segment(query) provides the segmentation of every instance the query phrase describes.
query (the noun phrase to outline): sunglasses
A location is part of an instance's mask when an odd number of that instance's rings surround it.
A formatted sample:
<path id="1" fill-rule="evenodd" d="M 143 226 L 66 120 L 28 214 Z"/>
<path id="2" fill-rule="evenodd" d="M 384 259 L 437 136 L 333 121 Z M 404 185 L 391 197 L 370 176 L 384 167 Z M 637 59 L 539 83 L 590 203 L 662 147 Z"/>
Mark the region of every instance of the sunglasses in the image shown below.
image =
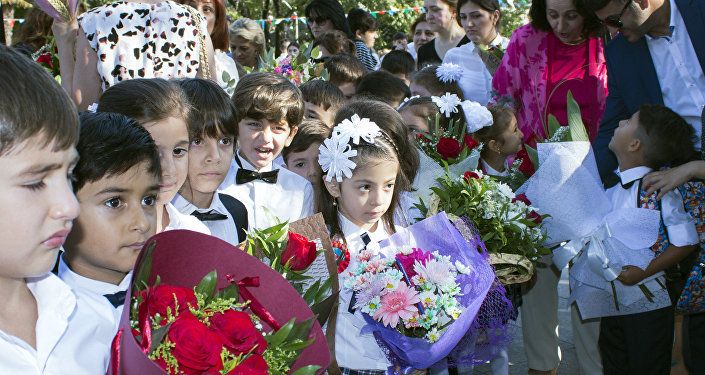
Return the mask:
<path id="1" fill-rule="evenodd" d="M 309 24 L 313 24 L 315 23 L 319 25 L 329 20 L 329 18 L 328 17 L 320 16 L 318 17 L 310 17 L 307 19 L 308 23 Z"/>
<path id="2" fill-rule="evenodd" d="M 604 25 L 615 28 L 620 29 L 624 27 L 623 23 L 621 19 L 623 15 L 631 3 L 631 0 L 629 0 L 625 5 L 619 14 L 615 15 L 612 15 L 605 17 L 605 19 L 601 21 Z"/>

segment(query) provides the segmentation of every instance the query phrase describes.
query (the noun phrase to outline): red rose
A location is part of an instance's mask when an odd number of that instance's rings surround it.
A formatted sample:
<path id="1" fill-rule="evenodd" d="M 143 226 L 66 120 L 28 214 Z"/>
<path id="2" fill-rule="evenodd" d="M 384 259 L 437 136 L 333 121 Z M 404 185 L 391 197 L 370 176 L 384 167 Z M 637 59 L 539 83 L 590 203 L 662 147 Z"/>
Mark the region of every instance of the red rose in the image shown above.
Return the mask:
<path id="1" fill-rule="evenodd" d="M 521 159 L 521 162 L 519 166 L 519 171 L 527 177 L 531 176 L 535 173 L 535 169 L 533 164 L 525 148 L 522 148 L 516 155 L 516 159 Z"/>
<path id="2" fill-rule="evenodd" d="M 479 141 L 478 143 L 471 135 L 467 134 L 464 137 L 464 143 L 467 148 L 471 150 L 475 148 L 475 147 L 479 145 Z"/>
<path id="3" fill-rule="evenodd" d="M 540 224 L 542 221 L 541 215 L 540 215 L 535 211 L 533 210 L 528 214 L 527 219 L 532 221 L 537 224 Z"/>
<path id="4" fill-rule="evenodd" d="M 519 201 L 524 203 L 528 206 L 532 204 L 526 195 L 522 193 L 515 196 L 512 200 L 513 203 Z"/>
<path id="5" fill-rule="evenodd" d="M 52 63 L 51 55 L 48 53 L 44 53 L 37 58 L 36 62 L 42 64 L 44 64 L 50 68 L 53 68 Z"/>
<path id="6" fill-rule="evenodd" d="M 186 375 L 195 374 L 220 374 L 220 371 L 223 367 L 221 356 L 223 345 L 223 338 L 217 333 L 211 330 L 204 324 L 190 314 L 181 314 L 169 328 L 168 337 L 169 341 L 175 344 L 172 353 L 179 365 L 179 372 Z"/>
<path id="7" fill-rule="evenodd" d="M 437 145 L 436 150 L 441 156 L 445 160 L 457 157 L 462 150 L 462 146 L 456 139 L 452 138 L 440 138 Z"/>
<path id="8" fill-rule="evenodd" d="M 298 271 L 302 271 L 308 268 L 315 259 L 317 255 L 316 242 L 310 241 L 305 237 L 295 233 L 289 232 L 287 244 L 285 249 L 282 254 L 281 261 L 282 265 L 285 265 L 288 261 L 291 270 Z"/>
<path id="9" fill-rule="evenodd" d="M 159 285 L 149 289 L 143 293 L 144 301 L 139 307 L 139 320 L 141 321 L 146 318 L 155 316 L 157 314 L 164 318 L 163 324 L 166 324 L 167 310 L 168 308 L 173 316 L 188 310 L 189 306 L 197 307 L 197 300 L 193 290 L 183 287 L 167 285 Z"/>
<path id="10" fill-rule="evenodd" d="M 463 178 L 466 180 L 464 181 L 468 181 L 471 179 L 480 179 L 480 177 L 477 173 L 470 171 L 468 171 L 464 173 Z"/>
<path id="11" fill-rule="evenodd" d="M 210 318 L 211 325 L 211 329 L 216 331 L 223 337 L 226 348 L 237 355 L 248 353 L 254 349 L 254 353 L 258 354 L 262 354 L 267 347 L 267 343 L 263 336 L 257 329 L 247 313 L 233 310 L 229 310 L 224 313 L 217 313 Z"/>
<path id="12" fill-rule="evenodd" d="M 253 354 L 248 357 L 234 369 L 229 372 L 228 375 L 268 375 L 268 367 L 265 361 L 261 355 Z"/>

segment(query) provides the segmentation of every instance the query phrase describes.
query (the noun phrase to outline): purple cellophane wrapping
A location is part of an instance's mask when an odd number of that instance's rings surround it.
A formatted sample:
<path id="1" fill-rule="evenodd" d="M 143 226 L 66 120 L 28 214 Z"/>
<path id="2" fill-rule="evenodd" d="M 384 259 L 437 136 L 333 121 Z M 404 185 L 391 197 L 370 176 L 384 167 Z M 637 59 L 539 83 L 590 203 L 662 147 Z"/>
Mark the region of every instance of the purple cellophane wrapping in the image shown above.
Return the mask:
<path id="1" fill-rule="evenodd" d="M 392 363 L 399 366 L 420 369 L 443 366 L 447 364 L 471 364 L 474 352 L 475 341 L 468 341 L 468 336 L 478 337 L 470 331 L 488 292 L 491 288 L 495 279 L 494 273 L 485 256 L 472 246 L 452 224 L 444 212 L 443 212 L 400 230 L 388 239 L 379 243 L 382 248 L 387 247 L 410 246 L 433 252 L 438 251 L 441 255 L 450 256 L 453 262 L 459 261 L 471 268 L 472 272 L 468 275 L 459 274 L 457 280 L 463 294 L 457 297 L 464 310 L 458 319 L 452 323 L 436 343 L 430 343 L 422 338 L 415 338 L 404 336 L 395 329 L 384 325 L 365 315 L 368 325 L 363 328 L 364 332 L 373 332 L 375 336 Z"/>

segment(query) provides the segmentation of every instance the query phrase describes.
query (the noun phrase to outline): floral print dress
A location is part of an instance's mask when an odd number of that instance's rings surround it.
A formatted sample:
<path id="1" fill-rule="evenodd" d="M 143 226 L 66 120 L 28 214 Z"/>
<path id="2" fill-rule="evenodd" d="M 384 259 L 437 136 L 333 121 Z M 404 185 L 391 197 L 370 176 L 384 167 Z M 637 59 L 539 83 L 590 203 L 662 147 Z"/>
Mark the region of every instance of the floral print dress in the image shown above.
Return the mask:
<path id="1" fill-rule="evenodd" d="M 79 17 L 78 22 L 92 48 L 96 52 L 98 59 L 97 70 L 101 79 L 103 91 L 121 81 L 136 78 L 192 78 L 196 76 L 200 63 L 201 44 L 199 34 L 207 35 L 206 21 L 198 12 L 187 6 L 178 4 L 172 1 L 165 1 L 153 4 L 119 1 L 92 9 Z"/>

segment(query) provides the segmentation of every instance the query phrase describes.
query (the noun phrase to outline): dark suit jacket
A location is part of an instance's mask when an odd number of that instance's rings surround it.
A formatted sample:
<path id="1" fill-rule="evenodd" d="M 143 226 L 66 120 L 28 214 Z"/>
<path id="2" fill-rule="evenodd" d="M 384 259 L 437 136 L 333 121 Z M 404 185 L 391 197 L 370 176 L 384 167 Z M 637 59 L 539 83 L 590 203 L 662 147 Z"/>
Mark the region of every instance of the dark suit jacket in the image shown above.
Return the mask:
<path id="1" fill-rule="evenodd" d="M 616 176 L 613 172 L 617 167 L 617 161 L 613 153 L 608 149 L 608 145 L 616 128 L 621 120 L 627 119 L 637 111 L 642 104 L 663 104 L 663 98 L 661 88 L 645 37 L 634 43 L 630 43 L 620 35 L 607 44 L 605 52 L 606 56 L 609 95 L 597 139 L 592 143 L 602 179 L 606 186 L 612 186 L 618 181 Z M 705 72 L 705 0 L 674 0 L 682 16 L 693 45 L 701 67 Z"/>

